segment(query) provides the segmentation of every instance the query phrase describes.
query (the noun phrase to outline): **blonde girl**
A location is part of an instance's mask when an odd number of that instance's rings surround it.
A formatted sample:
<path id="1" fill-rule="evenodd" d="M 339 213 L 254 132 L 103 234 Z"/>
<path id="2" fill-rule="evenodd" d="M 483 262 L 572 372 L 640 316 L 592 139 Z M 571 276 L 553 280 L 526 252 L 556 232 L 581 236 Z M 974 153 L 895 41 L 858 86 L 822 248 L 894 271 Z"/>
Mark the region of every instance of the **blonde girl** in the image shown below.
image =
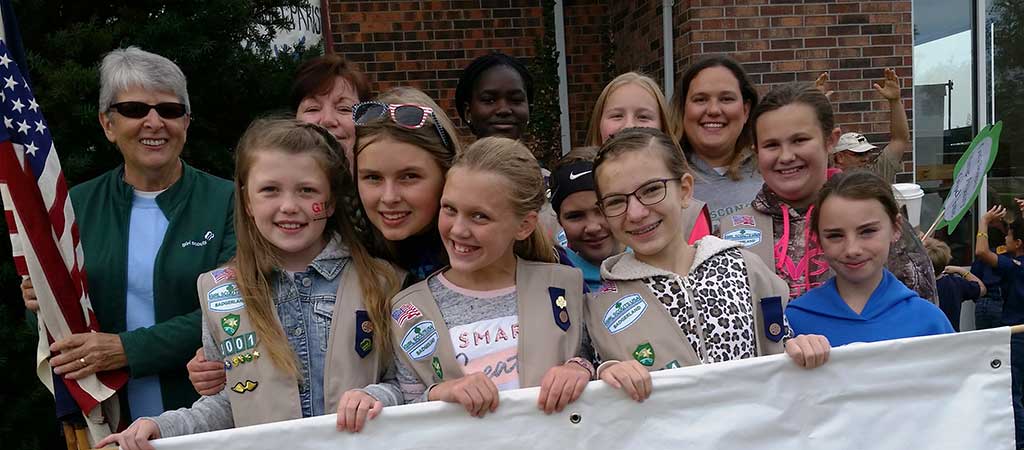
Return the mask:
<path id="1" fill-rule="evenodd" d="M 556 264 L 556 256 L 549 237 L 538 226 L 538 215 L 546 195 L 540 167 L 528 149 L 519 142 L 503 138 L 481 138 L 459 155 L 449 172 L 442 196 L 438 228 L 451 265 L 398 294 L 392 301 L 392 338 L 396 352 L 399 383 L 407 401 L 438 400 L 462 404 L 472 416 L 481 416 L 498 407 L 498 391 L 533 386 L 542 387 L 537 406 L 550 414 L 576 399 L 593 375 L 582 322 L 583 305 L 581 272 L 573 268 Z"/>
<path id="2" fill-rule="evenodd" d="M 587 145 L 601 146 L 613 135 L 627 128 L 651 128 L 659 130 L 669 136 L 675 141 L 678 137 L 672 124 L 667 102 L 660 88 L 654 80 L 647 76 L 636 72 L 629 72 L 618 76 L 607 85 L 598 98 L 593 111 L 588 132 Z M 688 242 L 692 243 L 710 234 L 714 226 L 710 211 L 703 200 L 694 198 L 694 207 L 687 210 L 688 215 L 683 221 L 686 228 Z"/>
<path id="3" fill-rule="evenodd" d="M 605 259 L 601 269 L 606 285 L 587 299 L 587 326 L 597 354 L 605 360 L 598 368 L 598 377 L 640 402 L 651 394 L 650 371 L 754 357 L 786 351 L 801 366 L 814 367 L 826 361 L 829 347 L 820 336 L 805 336 L 782 343 L 787 330 L 782 310 L 788 297 L 786 286 L 757 256 L 745 250 L 738 244 L 707 235 L 691 246 L 680 231 L 687 210 L 692 207 L 693 178 L 673 138 L 655 129 L 631 128 L 619 132 L 601 148 L 594 165 L 598 203 L 616 239 L 634 250 Z"/>
<path id="4" fill-rule="evenodd" d="M 666 100 L 660 88 L 654 80 L 647 76 L 637 72 L 628 72 L 618 76 L 606 85 L 596 102 L 592 114 L 587 135 L 587 146 L 600 146 L 612 135 L 621 129 L 633 127 L 644 127 L 655 128 L 667 133 L 673 134 Z"/>
<path id="5" fill-rule="evenodd" d="M 352 189 L 342 147 L 328 131 L 316 125 L 290 120 L 259 120 L 250 125 L 238 144 L 236 157 L 235 216 L 239 244 L 236 256 L 228 265 L 200 275 L 197 282 L 203 315 L 203 338 L 207 359 L 223 361 L 227 372 L 227 390 L 201 398 L 192 406 L 135 421 L 129 428 L 100 442 L 98 446 L 116 443 L 127 449 L 150 448 L 147 440 L 339 412 L 339 426 L 356 430 L 357 412 L 376 414 L 383 406 L 379 400 L 346 414 L 345 406 L 371 393 L 393 404 L 401 401 L 396 388 L 375 384 L 384 377 L 392 357 L 387 321 L 387 300 L 399 288 L 399 277 L 389 264 L 371 257 L 357 238 L 340 196 Z"/>
<path id="6" fill-rule="evenodd" d="M 410 128 L 399 125 L 387 117 L 362 116 L 352 135 L 360 137 L 354 151 L 353 171 L 356 183 L 347 183 L 346 189 L 357 191 L 344 196 L 345 207 L 357 213 L 352 216 L 371 252 L 392 262 L 410 273 L 413 280 L 417 281 L 447 264 L 447 256 L 435 231 L 439 201 L 445 173 L 461 147 L 457 140 L 443 141 L 441 135 L 456 136 L 452 123 L 440 108 L 425 94 L 413 88 L 397 87 L 379 96 L 378 101 L 384 104 L 420 105 L 433 111 L 420 128 Z M 201 395 L 214 395 L 225 387 L 225 370 L 219 361 L 206 362 L 201 350 L 187 366 L 192 384 Z M 346 107 L 352 120 L 352 105 Z M 435 118 L 441 126 L 440 130 L 434 126 Z"/>
<path id="7" fill-rule="evenodd" d="M 451 121 L 439 106 L 425 94 L 413 88 L 395 88 L 381 96 L 378 100 L 355 105 L 355 116 L 357 141 L 355 170 L 359 197 L 377 244 L 383 254 L 410 273 L 417 282 L 447 264 L 447 256 L 436 231 L 439 202 L 446 174 L 461 147 Z"/>

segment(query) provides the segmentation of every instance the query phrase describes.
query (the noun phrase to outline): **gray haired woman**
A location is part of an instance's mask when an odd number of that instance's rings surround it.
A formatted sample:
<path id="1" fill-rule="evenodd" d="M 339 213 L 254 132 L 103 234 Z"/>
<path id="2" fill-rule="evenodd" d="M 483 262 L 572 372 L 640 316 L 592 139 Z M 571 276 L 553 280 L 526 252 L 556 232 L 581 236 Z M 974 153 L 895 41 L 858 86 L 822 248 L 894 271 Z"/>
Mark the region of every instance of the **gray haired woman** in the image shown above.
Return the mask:
<path id="1" fill-rule="evenodd" d="M 180 68 L 167 58 L 132 47 L 112 51 L 105 56 L 100 67 L 101 86 L 98 119 L 107 138 L 122 153 L 124 164 L 70 190 L 80 232 L 92 305 L 103 332 L 76 334 L 52 344 L 50 363 L 56 374 L 78 379 L 100 371 L 128 368 L 131 378 L 122 393 L 132 418 L 157 415 L 166 410 L 189 406 L 198 397 L 188 379 L 185 365 L 200 345 L 201 313 L 195 288 L 197 276 L 220 265 L 234 255 L 233 184 L 193 168 L 179 158 L 185 144 L 191 113 L 186 80 Z M 23 294 L 30 309 L 36 306 L 30 279 L 23 283 Z"/>

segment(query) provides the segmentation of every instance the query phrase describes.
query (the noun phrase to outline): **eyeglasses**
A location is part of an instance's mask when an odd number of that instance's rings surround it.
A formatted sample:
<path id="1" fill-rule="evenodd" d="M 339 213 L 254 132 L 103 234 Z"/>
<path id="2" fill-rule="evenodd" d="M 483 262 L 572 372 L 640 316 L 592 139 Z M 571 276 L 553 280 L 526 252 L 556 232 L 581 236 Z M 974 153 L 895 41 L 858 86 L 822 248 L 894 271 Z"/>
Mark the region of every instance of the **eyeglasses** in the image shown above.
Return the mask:
<path id="1" fill-rule="evenodd" d="M 146 117 L 151 109 L 155 109 L 160 117 L 166 119 L 176 119 L 182 117 L 188 112 L 185 104 L 169 102 L 152 105 L 143 102 L 133 101 L 126 102 L 121 102 L 110 105 L 109 110 L 114 110 L 123 116 L 135 119 Z"/>
<path id="2" fill-rule="evenodd" d="M 432 108 L 413 104 L 389 104 L 377 101 L 369 101 L 356 104 L 353 108 L 353 120 L 356 125 L 364 125 L 389 115 L 392 121 L 401 126 L 410 129 L 417 129 L 424 126 L 429 116 L 444 146 L 451 150 L 451 138 L 440 124 Z"/>
<path id="3" fill-rule="evenodd" d="M 606 196 L 600 199 L 598 203 L 599 206 L 606 217 L 615 217 L 626 213 L 629 203 L 629 196 L 635 197 L 643 206 L 651 206 L 659 203 L 665 199 L 667 194 L 667 183 L 671 181 L 679 181 L 679 178 L 670 178 L 653 180 L 642 185 L 631 193 L 625 194 L 614 194 Z"/>

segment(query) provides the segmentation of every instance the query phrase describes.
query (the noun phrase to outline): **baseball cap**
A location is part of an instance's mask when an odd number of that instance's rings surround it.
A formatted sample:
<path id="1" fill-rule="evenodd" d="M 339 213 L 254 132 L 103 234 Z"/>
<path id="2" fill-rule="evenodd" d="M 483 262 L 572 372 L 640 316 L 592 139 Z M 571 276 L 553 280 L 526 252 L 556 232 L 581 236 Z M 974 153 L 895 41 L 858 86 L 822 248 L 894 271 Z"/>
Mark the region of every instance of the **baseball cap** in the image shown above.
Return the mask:
<path id="1" fill-rule="evenodd" d="M 863 134 L 852 132 L 842 134 L 832 152 L 833 153 L 837 153 L 841 151 L 851 151 L 857 153 L 862 153 L 879 148 L 869 143 L 868 139 Z"/>

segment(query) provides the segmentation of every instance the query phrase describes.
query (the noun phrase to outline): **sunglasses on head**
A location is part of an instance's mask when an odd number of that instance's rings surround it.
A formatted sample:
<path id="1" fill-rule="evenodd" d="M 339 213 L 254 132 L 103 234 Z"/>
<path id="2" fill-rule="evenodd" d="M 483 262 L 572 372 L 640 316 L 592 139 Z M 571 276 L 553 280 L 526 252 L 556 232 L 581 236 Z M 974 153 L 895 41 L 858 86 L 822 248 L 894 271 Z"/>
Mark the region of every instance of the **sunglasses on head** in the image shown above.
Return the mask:
<path id="1" fill-rule="evenodd" d="M 438 121 L 432 108 L 413 104 L 389 104 L 377 101 L 369 101 L 356 104 L 353 108 L 353 120 L 356 125 L 365 125 L 388 115 L 392 121 L 401 126 L 410 129 L 417 129 L 424 126 L 429 116 L 444 146 L 451 150 L 451 138 Z"/>
<path id="2" fill-rule="evenodd" d="M 155 109 L 160 117 L 166 119 L 176 119 L 184 116 L 187 112 L 185 104 L 169 102 L 152 105 L 143 102 L 133 101 L 121 102 L 110 105 L 109 109 L 117 111 L 121 115 L 129 118 L 138 119 L 146 117 L 151 109 Z"/>

